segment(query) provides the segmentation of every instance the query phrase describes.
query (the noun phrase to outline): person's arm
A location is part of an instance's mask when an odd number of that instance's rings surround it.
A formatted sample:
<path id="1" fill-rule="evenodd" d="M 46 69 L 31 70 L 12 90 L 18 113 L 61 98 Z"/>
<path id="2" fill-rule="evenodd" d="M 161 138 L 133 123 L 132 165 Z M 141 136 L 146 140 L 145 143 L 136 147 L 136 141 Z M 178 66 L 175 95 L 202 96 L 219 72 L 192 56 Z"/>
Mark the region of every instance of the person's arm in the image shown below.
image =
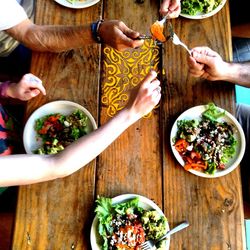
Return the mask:
<path id="1" fill-rule="evenodd" d="M 168 15 L 168 18 L 177 18 L 179 15 L 181 11 L 181 5 L 180 0 L 163 0 L 160 7 L 160 14 L 164 16 L 167 15 Z"/>
<path id="2" fill-rule="evenodd" d="M 90 134 L 83 137 L 70 145 L 63 151 L 55 155 L 50 156 L 38 155 L 13 155 L 0 157 L 0 166 L 2 166 L 0 173 L 0 186 L 21 185 L 35 183 L 54 179 L 70 175 L 88 163 L 101 153 L 106 148 L 123 132 L 132 124 L 152 110 L 155 105 L 157 105 L 161 97 L 160 90 L 160 82 L 154 78 L 157 76 L 155 72 L 151 72 L 144 80 L 139 88 L 132 94 L 128 105 L 104 125 Z"/>
<path id="3" fill-rule="evenodd" d="M 213 81 L 221 80 L 223 81 L 227 81 L 232 83 L 241 85 L 246 87 L 250 87 L 250 62 L 244 63 L 229 63 L 224 61 L 218 53 L 214 51 L 207 47 L 197 47 L 192 50 L 192 56 L 190 56 L 188 60 L 189 68 L 190 73 L 195 77 L 199 77 Z"/>
<path id="4" fill-rule="evenodd" d="M 25 45 L 32 50 L 41 51 L 60 52 L 72 49 L 79 48 L 83 47 L 83 46 L 95 43 L 92 34 L 91 29 L 91 25 L 89 24 L 77 26 L 49 25 L 37 25 L 31 22 L 28 18 L 17 25 L 5 31 L 8 33 L 8 34 Z M 116 20 L 109 20 L 101 23 L 98 32 L 102 42 L 107 44 L 118 50 L 124 50 L 128 48 L 133 48 L 141 46 L 144 42 L 141 40 L 135 40 L 140 34 L 128 28 L 123 22 Z"/>
<path id="5" fill-rule="evenodd" d="M 250 62 L 245 62 L 243 63 L 226 63 L 226 69 L 227 69 L 222 79 L 224 81 L 228 81 L 235 84 L 244 86 L 250 88 Z"/>
<path id="6" fill-rule="evenodd" d="M 27 101 L 40 94 L 41 93 L 46 96 L 46 91 L 43 85 L 41 80 L 37 77 L 30 73 L 24 75 L 18 83 L 8 81 L 6 82 L 0 83 L 0 97 L 3 98 L 11 98 L 18 99 L 23 101 Z"/>

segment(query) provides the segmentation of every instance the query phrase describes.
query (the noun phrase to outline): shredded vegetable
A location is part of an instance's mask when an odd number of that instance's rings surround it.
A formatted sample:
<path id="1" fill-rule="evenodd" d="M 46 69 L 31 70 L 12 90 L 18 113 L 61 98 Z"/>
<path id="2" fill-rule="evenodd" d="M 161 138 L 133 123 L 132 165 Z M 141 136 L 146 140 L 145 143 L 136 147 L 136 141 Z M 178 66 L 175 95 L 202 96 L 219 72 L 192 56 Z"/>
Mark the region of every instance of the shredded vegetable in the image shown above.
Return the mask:
<path id="1" fill-rule="evenodd" d="M 55 154 L 61 151 L 70 144 L 74 141 L 87 134 L 90 132 L 87 124 L 88 118 L 82 111 L 76 110 L 71 114 L 66 116 L 58 113 L 56 114 L 52 114 L 48 115 L 36 120 L 35 125 L 35 129 L 37 133 L 37 137 L 42 140 L 42 146 L 33 152 L 39 154 Z"/>
<path id="2" fill-rule="evenodd" d="M 191 15 L 195 15 L 199 13 L 208 13 L 215 9 L 221 2 L 221 0 L 182 0 L 181 3 L 181 13 Z"/>
<path id="3" fill-rule="evenodd" d="M 175 148 L 184 160 L 185 164 L 184 168 L 187 170 L 194 169 L 210 174 L 214 174 L 216 170 L 225 168 L 227 162 L 235 155 L 235 148 L 237 143 L 234 134 L 232 125 L 226 122 L 216 120 L 219 118 L 224 116 L 226 112 L 222 112 L 213 104 L 209 104 L 207 110 L 202 114 L 200 119 L 188 120 L 181 120 L 177 121 L 177 133 L 174 139 L 174 144 Z"/>
<path id="4" fill-rule="evenodd" d="M 98 197 L 96 202 L 97 206 L 95 210 L 99 222 L 98 229 L 99 234 L 102 238 L 102 250 L 116 250 L 125 249 L 138 250 L 140 249 L 139 245 L 149 239 L 156 240 L 163 236 L 167 231 L 167 219 L 163 216 L 159 214 L 156 210 L 145 210 L 139 206 L 139 198 L 135 198 L 121 203 L 116 204 L 112 204 L 112 199 L 103 197 Z M 157 249 L 163 249 L 164 243 L 166 242 L 162 241 L 158 243 Z"/>

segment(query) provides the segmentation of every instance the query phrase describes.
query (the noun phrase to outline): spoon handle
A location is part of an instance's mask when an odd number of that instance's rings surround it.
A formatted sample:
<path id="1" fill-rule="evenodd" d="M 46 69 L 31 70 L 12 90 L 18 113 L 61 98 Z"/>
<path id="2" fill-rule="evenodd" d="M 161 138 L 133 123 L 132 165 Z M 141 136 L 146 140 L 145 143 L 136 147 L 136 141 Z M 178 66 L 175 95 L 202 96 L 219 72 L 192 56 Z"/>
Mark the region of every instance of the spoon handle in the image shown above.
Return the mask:
<path id="1" fill-rule="evenodd" d="M 137 37 L 136 40 L 143 40 L 152 39 L 152 36 L 146 35 L 141 35 Z"/>
<path id="2" fill-rule="evenodd" d="M 162 18 L 163 19 L 158 22 L 162 24 L 160 25 L 163 25 L 169 17 L 169 12 Z"/>
<path id="3" fill-rule="evenodd" d="M 163 236 L 156 241 L 158 242 L 175 233 L 189 226 L 189 223 L 186 221 L 183 222 L 177 226 L 170 230 Z"/>

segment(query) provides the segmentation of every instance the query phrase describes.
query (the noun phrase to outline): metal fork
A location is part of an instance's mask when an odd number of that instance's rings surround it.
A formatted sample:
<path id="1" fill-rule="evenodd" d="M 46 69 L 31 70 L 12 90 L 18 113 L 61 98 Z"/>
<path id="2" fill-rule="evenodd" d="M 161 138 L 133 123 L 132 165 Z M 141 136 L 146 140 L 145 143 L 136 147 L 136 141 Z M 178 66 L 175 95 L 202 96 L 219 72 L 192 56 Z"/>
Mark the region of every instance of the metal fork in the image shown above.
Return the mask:
<path id="1" fill-rule="evenodd" d="M 157 240 L 155 240 L 157 241 L 149 240 L 145 242 L 140 245 L 141 250 L 149 250 L 156 249 L 156 244 L 167 237 L 185 228 L 189 226 L 189 223 L 186 221 L 183 222 L 169 231 L 163 236 Z"/>
<path id="2" fill-rule="evenodd" d="M 189 54 L 191 55 L 191 51 L 187 46 L 187 45 L 183 43 L 175 33 L 174 33 L 172 37 L 171 36 L 171 41 L 172 39 L 173 44 L 182 46 L 182 47 L 186 49 Z"/>
<path id="3" fill-rule="evenodd" d="M 170 35 L 171 41 L 172 39 L 173 44 L 182 46 L 182 47 L 186 49 L 191 56 L 191 51 L 187 46 L 187 45 L 183 43 L 175 33 L 173 30 L 173 28 L 170 22 L 168 24 L 168 30 Z"/>

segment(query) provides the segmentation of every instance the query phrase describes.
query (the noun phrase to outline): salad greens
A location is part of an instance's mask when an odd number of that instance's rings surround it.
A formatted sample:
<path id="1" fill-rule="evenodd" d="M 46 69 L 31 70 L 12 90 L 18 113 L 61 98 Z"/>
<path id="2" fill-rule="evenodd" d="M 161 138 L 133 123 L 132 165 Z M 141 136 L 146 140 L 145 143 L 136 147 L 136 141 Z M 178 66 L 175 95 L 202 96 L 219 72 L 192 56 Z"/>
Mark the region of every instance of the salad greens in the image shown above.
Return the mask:
<path id="1" fill-rule="evenodd" d="M 221 0 L 182 0 L 181 3 L 181 13 L 191 15 L 195 15 L 198 13 L 208 13 L 215 9 L 221 2 Z"/>
<path id="2" fill-rule="evenodd" d="M 184 160 L 185 164 L 184 168 L 187 170 L 192 169 L 203 171 L 208 174 L 214 174 L 217 169 L 224 169 L 226 164 L 235 154 L 236 150 L 235 150 L 237 142 L 235 138 L 232 126 L 228 123 L 218 121 L 218 118 L 223 117 L 226 113 L 220 111 L 213 103 L 209 103 L 206 110 L 202 114 L 200 119 L 186 120 L 181 120 L 177 121 L 177 133 L 174 139 L 174 146 Z"/>
<path id="3" fill-rule="evenodd" d="M 83 2 L 87 0 L 67 0 L 69 3 L 74 4 L 77 2 Z"/>
<path id="4" fill-rule="evenodd" d="M 80 110 L 75 110 L 72 114 L 68 115 L 63 115 L 58 113 L 54 114 L 47 115 L 43 117 L 36 120 L 35 125 L 35 130 L 37 133 L 38 138 L 42 138 L 42 146 L 33 152 L 39 154 L 55 154 L 63 150 L 67 146 L 72 143 L 72 142 L 89 133 L 89 128 L 87 123 L 89 118 Z"/>
<path id="5" fill-rule="evenodd" d="M 208 109 L 204 111 L 202 115 L 204 117 L 211 120 L 215 121 L 219 118 L 224 116 L 225 115 L 225 111 L 221 111 L 217 109 L 216 105 L 213 103 L 208 103 L 207 108 Z"/>
<path id="6" fill-rule="evenodd" d="M 95 211 L 99 222 L 98 227 L 98 231 L 103 240 L 102 247 L 103 250 L 109 250 L 130 249 L 139 250 L 139 245 L 149 239 L 157 239 L 164 235 L 167 231 L 167 219 L 154 210 L 150 211 L 145 210 L 139 206 L 139 198 L 134 198 L 125 202 L 120 203 L 116 204 L 112 204 L 112 199 L 103 197 L 98 197 L 96 201 L 97 205 Z M 158 249 L 164 249 L 165 242 L 163 241 L 159 243 L 157 250 Z"/>

